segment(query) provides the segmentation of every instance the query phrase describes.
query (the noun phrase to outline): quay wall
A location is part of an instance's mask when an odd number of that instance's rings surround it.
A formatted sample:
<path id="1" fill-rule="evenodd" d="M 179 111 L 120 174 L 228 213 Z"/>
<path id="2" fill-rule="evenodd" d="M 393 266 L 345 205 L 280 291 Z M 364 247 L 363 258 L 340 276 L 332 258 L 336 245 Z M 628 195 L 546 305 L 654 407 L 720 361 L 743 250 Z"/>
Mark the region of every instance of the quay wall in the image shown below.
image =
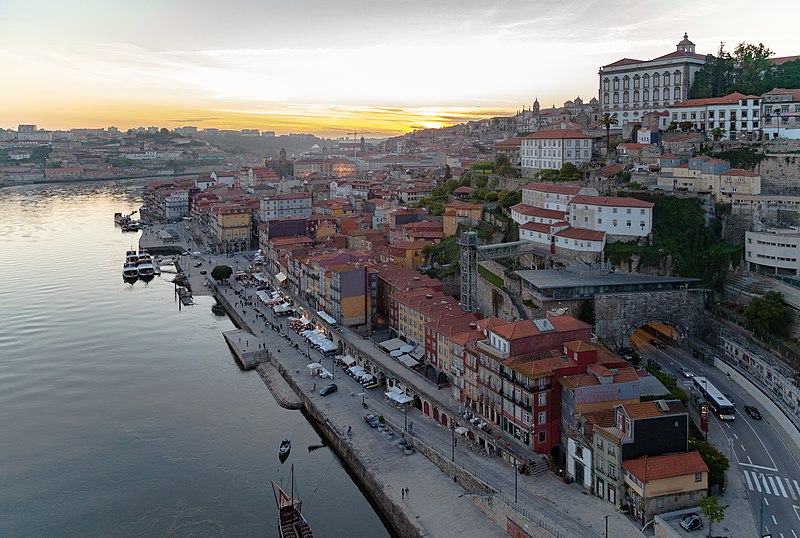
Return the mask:
<path id="1" fill-rule="evenodd" d="M 330 423 L 323 411 L 312 402 L 279 360 L 275 359 L 273 354 L 271 362 L 301 400 L 302 409 L 314 420 L 330 445 L 344 461 L 368 492 L 381 511 L 383 515 L 400 538 L 422 538 L 429 536 L 424 529 L 413 520 L 409 516 L 401 507 L 395 504 L 386 492 L 388 488 L 381 481 L 371 468 L 359 455 L 351 439 L 337 431 L 334 425 Z M 239 315 L 226 298 L 214 289 L 214 297 L 222 305 L 238 327 L 253 331 Z"/>
<path id="2" fill-rule="evenodd" d="M 339 432 L 336 428 L 327 418 L 322 410 L 314 404 L 297 384 L 292 376 L 277 359 L 271 362 L 294 391 L 299 395 L 304 410 L 317 424 L 331 446 L 347 464 L 351 470 L 371 496 L 392 528 L 400 538 L 423 538 L 428 536 L 427 532 L 413 520 L 409 516 L 404 510 L 390 499 L 386 492 L 388 488 L 358 454 L 357 449 L 350 438 Z"/>

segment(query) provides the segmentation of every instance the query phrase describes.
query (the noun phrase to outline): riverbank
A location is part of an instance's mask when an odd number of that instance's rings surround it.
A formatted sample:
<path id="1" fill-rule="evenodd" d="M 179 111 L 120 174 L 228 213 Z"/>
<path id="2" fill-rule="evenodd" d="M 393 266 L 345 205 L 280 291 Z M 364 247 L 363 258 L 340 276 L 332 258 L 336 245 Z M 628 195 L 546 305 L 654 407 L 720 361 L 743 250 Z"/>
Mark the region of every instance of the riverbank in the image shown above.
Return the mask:
<path id="1" fill-rule="evenodd" d="M 185 178 L 198 177 L 198 174 L 193 174 L 178 173 L 174 174 L 167 174 L 163 175 L 157 174 L 150 174 L 127 176 L 116 176 L 52 180 L 42 179 L 44 180 L 34 180 L 16 181 L 0 180 L 0 189 L 10 187 L 33 185 L 52 185 L 75 184 L 97 182 L 105 182 L 140 179 L 148 179 L 157 180 L 163 178 L 167 179 L 178 178 Z"/>

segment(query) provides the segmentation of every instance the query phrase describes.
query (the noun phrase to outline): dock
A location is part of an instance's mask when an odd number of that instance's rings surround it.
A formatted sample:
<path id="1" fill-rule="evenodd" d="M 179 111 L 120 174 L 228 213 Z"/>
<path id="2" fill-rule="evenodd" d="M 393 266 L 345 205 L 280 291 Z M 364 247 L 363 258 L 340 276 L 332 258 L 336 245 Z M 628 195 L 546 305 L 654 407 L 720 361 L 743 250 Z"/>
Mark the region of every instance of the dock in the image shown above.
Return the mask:
<path id="1" fill-rule="evenodd" d="M 300 398 L 287 382 L 275 366 L 270 362 L 258 364 L 256 368 L 260 376 L 277 403 L 283 408 L 293 410 L 299 410 L 302 406 L 302 402 Z"/>
<path id="2" fill-rule="evenodd" d="M 259 364 L 268 361 L 268 353 L 266 349 L 266 342 L 262 339 L 244 330 L 238 329 L 229 331 L 223 332 L 224 337 L 239 365 L 244 370 L 252 370 Z"/>

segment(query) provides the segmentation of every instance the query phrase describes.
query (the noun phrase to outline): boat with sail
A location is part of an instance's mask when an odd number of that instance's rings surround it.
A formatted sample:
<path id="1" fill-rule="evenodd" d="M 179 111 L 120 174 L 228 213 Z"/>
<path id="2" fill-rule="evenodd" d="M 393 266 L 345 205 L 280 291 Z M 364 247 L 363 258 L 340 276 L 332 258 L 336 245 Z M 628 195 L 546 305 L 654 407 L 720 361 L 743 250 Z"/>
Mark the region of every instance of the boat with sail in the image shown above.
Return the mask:
<path id="1" fill-rule="evenodd" d="M 302 502 L 299 498 L 294 498 L 294 469 L 292 464 L 291 471 L 291 494 L 289 495 L 277 484 L 273 481 L 271 482 L 276 502 L 279 512 L 279 538 L 313 538 L 313 532 L 301 512 Z"/>

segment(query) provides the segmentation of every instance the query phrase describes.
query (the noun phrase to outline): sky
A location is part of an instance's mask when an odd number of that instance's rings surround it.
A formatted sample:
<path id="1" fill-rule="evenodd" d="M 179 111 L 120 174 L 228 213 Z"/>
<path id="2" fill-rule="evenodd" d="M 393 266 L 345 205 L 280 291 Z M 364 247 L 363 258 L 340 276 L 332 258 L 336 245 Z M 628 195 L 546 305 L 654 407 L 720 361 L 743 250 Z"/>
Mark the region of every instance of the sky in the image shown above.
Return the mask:
<path id="1" fill-rule="evenodd" d="M 686 31 L 700 53 L 715 52 L 722 41 L 732 50 L 738 42 L 762 42 L 779 56 L 800 54 L 797 26 L 800 4 L 795 0 L 770 1 L 768 23 L 762 25 L 764 12 L 751 2 L 740 0 L 557 1 L 523 0 L 137 0 L 0 0 L 0 128 L 14 128 L 24 122 L 48 129 L 79 127 L 195 126 L 340 136 L 355 132 L 372 138 L 499 115 L 508 115 L 538 99 L 542 106 L 558 105 L 579 95 L 586 100 L 597 94 L 597 68 L 624 57 L 650 59 L 673 51 Z"/>

